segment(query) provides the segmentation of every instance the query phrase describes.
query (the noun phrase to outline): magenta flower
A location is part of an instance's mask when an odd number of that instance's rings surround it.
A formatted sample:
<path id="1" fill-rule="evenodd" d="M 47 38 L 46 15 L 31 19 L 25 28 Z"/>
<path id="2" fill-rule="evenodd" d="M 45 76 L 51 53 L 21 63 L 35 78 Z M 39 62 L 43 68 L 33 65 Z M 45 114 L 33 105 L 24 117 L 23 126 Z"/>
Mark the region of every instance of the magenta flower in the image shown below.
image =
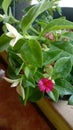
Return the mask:
<path id="1" fill-rule="evenodd" d="M 39 80 L 38 85 L 40 91 L 42 92 L 46 92 L 47 93 L 53 90 L 54 84 L 53 80 L 47 78 L 43 78 Z"/>

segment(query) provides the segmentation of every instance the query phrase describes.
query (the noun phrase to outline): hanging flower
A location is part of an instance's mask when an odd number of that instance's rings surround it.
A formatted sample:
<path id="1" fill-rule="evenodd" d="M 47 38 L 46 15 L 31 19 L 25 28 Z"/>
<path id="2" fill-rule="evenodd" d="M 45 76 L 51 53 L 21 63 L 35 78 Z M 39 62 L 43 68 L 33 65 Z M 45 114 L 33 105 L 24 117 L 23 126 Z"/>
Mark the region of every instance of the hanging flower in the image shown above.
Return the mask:
<path id="1" fill-rule="evenodd" d="M 8 77 L 3 77 L 3 79 L 10 83 L 11 83 L 11 87 L 15 87 L 19 84 L 20 80 L 21 79 L 13 79 L 15 80 L 11 79 L 7 78 Z"/>
<path id="2" fill-rule="evenodd" d="M 39 80 L 38 85 L 40 91 L 42 92 L 46 92 L 47 93 L 53 90 L 54 85 L 54 81 L 50 79 L 46 78 L 43 78 Z"/>
<path id="3" fill-rule="evenodd" d="M 9 32 L 6 33 L 7 36 L 13 38 L 10 42 L 10 45 L 13 47 L 19 39 L 23 38 L 21 34 L 19 34 L 15 28 L 11 25 L 8 23 L 6 23 L 6 26 Z"/>
<path id="4" fill-rule="evenodd" d="M 21 96 L 24 101 L 25 98 L 25 92 L 23 87 L 22 86 L 20 82 L 20 79 L 17 79 L 13 80 L 6 77 L 4 77 L 4 78 L 7 82 L 12 83 L 11 86 L 12 87 L 16 87 L 16 89 L 17 93 Z"/>

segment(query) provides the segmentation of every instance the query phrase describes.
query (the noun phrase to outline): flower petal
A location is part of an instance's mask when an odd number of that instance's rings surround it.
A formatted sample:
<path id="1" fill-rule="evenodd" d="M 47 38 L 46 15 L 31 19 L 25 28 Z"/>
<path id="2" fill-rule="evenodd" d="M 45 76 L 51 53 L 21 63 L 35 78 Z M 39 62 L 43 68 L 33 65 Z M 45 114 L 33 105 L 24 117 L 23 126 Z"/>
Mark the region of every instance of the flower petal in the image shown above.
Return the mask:
<path id="1" fill-rule="evenodd" d="M 15 35 L 12 33 L 11 32 L 7 32 L 6 34 L 8 37 L 15 38 Z"/>
<path id="2" fill-rule="evenodd" d="M 16 41 L 17 43 L 16 38 L 15 38 L 10 41 L 10 45 L 13 47 L 16 43 Z"/>
<path id="3" fill-rule="evenodd" d="M 17 86 L 19 82 L 18 81 L 14 81 L 16 82 L 12 83 L 11 87 L 16 87 Z"/>
<path id="4" fill-rule="evenodd" d="M 17 93 L 23 98 L 24 101 L 25 98 L 25 93 L 24 88 L 20 85 L 18 85 L 16 89 Z"/>
<path id="5" fill-rule="evenodd" d="M 16 36 L 18 35 L 18 33 L 16 29 L 11 25 L 8 23 L 6 23 L 6 26 L 9 32 L 10 32 Z"/>
<path id="6" fill-rule="evenodd" d="M 54 81 L 50 80 L 52 79 L 45 78 L 43 78 L 39 80 L 38 85 L 40 91 L 42 92 L 46 92 L 47 93 L 53 90 L 54 85 Z"/>
<path id="7" fill-rule="evenodd" d="M 23 38 L 23 36 L 19 33 L 17 31 L 13 26 L 7 23 L 6 22 L 6 26 L 9 32 L 6 33 L 7 36 L 13 38 L 10 42 L 10 44 L 12 47 L 16 44 L 19 39 Z"/>
<path id="8" fill-rule="evenodd" d="M 3 78 L 3 79 L 10 83 L 14 83 L 14 80 L 10 79 L 6 77 Z"/>
<path id="9" fill-rule="evenodd" d="M 10 83 L 12 83 L 11 87 L 14 87 L 18 85 L 20 81 L 20 79 L 15 79 L 15 80 L 7 78 L 8 77 L 3 77 L 3 79 Z"/>

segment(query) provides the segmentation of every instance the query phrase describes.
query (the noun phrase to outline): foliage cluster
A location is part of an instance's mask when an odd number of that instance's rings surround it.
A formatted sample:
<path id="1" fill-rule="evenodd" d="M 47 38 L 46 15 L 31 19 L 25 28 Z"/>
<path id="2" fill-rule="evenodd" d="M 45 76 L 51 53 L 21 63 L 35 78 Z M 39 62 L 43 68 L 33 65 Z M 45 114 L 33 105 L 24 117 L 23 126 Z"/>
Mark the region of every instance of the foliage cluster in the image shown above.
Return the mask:
<path id="1" fill-rule="evenodd" d="M 9 63 L 8 66 L 8 72 L 10 79 L 6 78 L 5 79 L 11 83 L 12 83 L 11 87 L 17 86 L 16 87 L 16 89 L 22 102 L 26 105 L 27 100 L 34 102 L 35 102 L 41 98 L 41 97 L 46 95 L 51 99 L 56 102 L 58 102 L 59 98 L 63 98 L 64 96 L 68 96 L 68 104 L 72 104 L 73 106 L 73 31 L 72 33 L 73 26 L 73 22 L 69 21 L 64 17 L 56 18 L 58 19 L 53 19 L 53 11 L 58 10 L 61 14 L 60 9 L 58 6 L 58 1 L 60 0 L 42 0 L 38 2 L 38 4 L 33 5 L 26 9 L 24 15 L 21 20 L 16 19 L 12 14 L 11 7 L 10 9 L 11 0 L 0 0 L 0 4 L 3 10 L 3 14 L 0 14 L 0 20 L 3 24 L 3 33 L 0 37 L 0 52 L 7 51 L 8 59 Z M 39 90 L 38 83 L 42 78 L 50 79 L 54 81 L 54 85 L 53 90 L 47 93 L 46 92 L 42 92 Z"/>

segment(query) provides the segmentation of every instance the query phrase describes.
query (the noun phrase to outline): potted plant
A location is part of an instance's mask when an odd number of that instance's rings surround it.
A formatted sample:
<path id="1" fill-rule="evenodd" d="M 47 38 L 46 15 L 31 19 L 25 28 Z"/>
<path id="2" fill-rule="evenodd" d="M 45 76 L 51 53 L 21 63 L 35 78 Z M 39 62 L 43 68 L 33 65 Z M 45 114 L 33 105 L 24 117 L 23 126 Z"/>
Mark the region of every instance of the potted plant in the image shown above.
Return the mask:
<path id="1" fill-rule="evenodd" d="M 72 33 L 73 26 L 73 22 L 66 20 L 65 17 L 61 17 L 56 19 L 53 19 L 53 11 L 57 9 L 61 13 L 58 6 L 58 1 L 60 0 L 41 0 L 36 4 L 32 6 L 31 6 L 25 10 L 25 13 L 21 20 L 16 19 L 12 14 L 11 9 L 9 6 L 11 2 L 11 0 L 7 0 L 6 4 L 4 0 L 2 3 L 2 8 L 4 12 L 4 13 L 0 15 L 0 19 L 3 23 L 3 32 L 4 32 L 0 37 L 0 52 L 6 51 L 7 52 L 8 64 L 8 72 L 9 78 L 5 77 L 3 78 L 7 81 L 11 83 L 11 87 L 16 87 L 16 90 L 23 104 L 26 104 L 27 101 L 35 102 L 44 96 L 46 96 L 57 103 L 60 98 L 67 97 L 68 103 L 73 105 L 73 31 Z"/>

